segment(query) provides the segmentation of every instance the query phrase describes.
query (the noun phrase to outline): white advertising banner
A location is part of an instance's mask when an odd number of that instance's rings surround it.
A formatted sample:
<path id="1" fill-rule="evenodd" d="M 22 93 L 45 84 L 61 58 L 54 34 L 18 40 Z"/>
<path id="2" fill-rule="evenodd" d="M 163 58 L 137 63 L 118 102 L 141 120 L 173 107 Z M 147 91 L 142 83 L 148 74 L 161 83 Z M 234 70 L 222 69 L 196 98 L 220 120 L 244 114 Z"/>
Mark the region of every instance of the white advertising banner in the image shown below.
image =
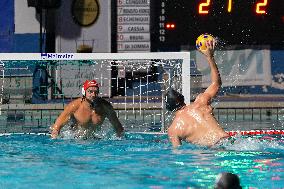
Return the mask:
<path id="1" fill-rule="evenodd" d="M 222 81 L 222 86 L 237 86 L 260 85 L 271 85 L 271 65 L 270 50 L 260 50 L 246 49 L 244 50 L 238 50 L 216 51 L 215 54 L 215 59 L 219 69 L 221 75 Z M 208 87 L 211 82 L 210 72 L 210 68 L 206 59 L 204 55 L 198 52 L 197 53 L 196 58 L 197 66 L 198 70 L 202 72 L 202 87 Z"/>
<path id="2" fill-rule="evenodd" d="M 96 60 L 94 61 L 90 61 L 90 63 L 80 63 L 77 61 L 67 63 L 61 60 L 62 65 L 57 67 L 56 74 L 56 80 L 63 92 L 65 97 L 69 98 L 73 97 L 78 97 L 82 96 L 81 92 L 82 86 L 85 80 L 90 80 L 95 79 L 99 83 L 100 87 L 100 96 L 106 97 L 110 97 L 111 81 L 111 72 L 110 63 L 106 60 Z"/>
<path id="3" fill-rule="evenodd" d="M 67 0 L 65 1 L 61 1 L 61 6 L 58 10 L 56 16 L 57 20 L 56 27 L 56 52 L 61 53 L 72 53 L 76 52 L 81 53 L 83 52 L 88 53 L 94 53 L 111 52 L 111 0 L 93 0 L 95 1 L 87 0 Z"/>

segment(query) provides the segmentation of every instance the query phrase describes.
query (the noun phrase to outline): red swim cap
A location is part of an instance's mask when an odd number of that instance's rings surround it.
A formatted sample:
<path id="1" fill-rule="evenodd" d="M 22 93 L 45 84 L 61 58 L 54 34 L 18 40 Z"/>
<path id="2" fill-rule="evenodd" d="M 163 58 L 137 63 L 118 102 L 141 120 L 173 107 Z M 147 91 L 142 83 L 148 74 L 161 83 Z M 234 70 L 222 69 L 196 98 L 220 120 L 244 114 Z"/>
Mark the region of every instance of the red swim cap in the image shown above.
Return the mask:
<path id="1" fill-rule="evenodd" d="M 82 90 L 82 94 L 85 95 L 86 94 L 86 90 L 90 87 L 99 87 L 99 85 L 96 80 L 86 80 L 83 85 Z"/>

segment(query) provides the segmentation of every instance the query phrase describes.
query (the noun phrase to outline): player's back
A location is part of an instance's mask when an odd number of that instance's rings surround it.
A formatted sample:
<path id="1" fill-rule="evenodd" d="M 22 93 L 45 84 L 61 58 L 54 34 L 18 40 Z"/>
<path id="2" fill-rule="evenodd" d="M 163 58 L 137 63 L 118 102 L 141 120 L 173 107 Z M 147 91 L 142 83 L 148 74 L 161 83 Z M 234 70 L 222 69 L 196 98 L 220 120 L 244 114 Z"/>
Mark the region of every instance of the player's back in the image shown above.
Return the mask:
<path id="1" fill-rule="evenodd" d="M 211 146 L 215 144 L 222 138 L 230 136 L 219 126 L 217 121 L 214 117 L 212 113 L 212 109 L 210 105 L 201 105 L 193 103 L 186 106 L 178 111 L 175 118 L 176 122 L 181 127 L 179 134 L 180 138 L 188 142 L 200 145 L 207 146 Z"/>

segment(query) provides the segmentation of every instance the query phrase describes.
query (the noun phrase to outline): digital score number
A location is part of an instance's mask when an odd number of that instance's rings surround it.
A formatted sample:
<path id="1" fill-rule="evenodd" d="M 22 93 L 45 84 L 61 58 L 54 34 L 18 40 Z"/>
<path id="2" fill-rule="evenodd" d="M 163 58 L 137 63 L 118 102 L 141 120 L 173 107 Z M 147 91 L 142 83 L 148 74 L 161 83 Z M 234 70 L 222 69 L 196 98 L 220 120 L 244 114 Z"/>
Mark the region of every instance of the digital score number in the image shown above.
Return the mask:
<path id="1" fill-rule="evenodd" d="M 212 1 L 214 0 L 202 0 L 204 1 L 200 1 L 200 3 L 198 5 L 198 13 L 201 14 L 208 14 L 210 10 L 210 6 L 212 5 Z M 268 0 L 260 0 L 256 2 L 254 7 L 256 8 L 254 9 L 256 14 L 266 14 L 266 9 L 268 5 Z M 238 1 L 231 0 L 227 0 L 227 12 L 230 13 L 231 13 L 233 9 L 233 5 L 234 3 L 238 3 Z"/>
<path id="2" fill-rule="evenodd" d="M 284 49 L 284 0 L 170 0 L 153 0 L 151 3 L 151 23 L 154 30 L 151 34 L 151 39 L 152 51 L 171 51 L 182 50 L 183 47 L 195 48 L 195 40 L 201 33 L 209 33 L 217 37 L 223 41 L 225 47 L 234 48 L 241 48 L 256 47 L 265 48 Z"/>

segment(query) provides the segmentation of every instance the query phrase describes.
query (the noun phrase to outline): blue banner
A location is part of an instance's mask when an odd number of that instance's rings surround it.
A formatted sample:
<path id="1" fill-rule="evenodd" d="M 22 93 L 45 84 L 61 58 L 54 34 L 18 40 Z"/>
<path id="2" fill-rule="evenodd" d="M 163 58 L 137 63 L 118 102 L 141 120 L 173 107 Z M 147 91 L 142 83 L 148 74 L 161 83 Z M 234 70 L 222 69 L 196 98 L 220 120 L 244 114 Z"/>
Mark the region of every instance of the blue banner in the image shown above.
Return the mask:
<path id="1" fill-rule="evenodd" d="M 1 0 L 0 3 L 0 7 L 2 8 L 0 12 L 0 52 L 10 52 L 12 49 L 13 39 L 12 37 L 14 33 L 14 1 L 12 0 Z"/>

